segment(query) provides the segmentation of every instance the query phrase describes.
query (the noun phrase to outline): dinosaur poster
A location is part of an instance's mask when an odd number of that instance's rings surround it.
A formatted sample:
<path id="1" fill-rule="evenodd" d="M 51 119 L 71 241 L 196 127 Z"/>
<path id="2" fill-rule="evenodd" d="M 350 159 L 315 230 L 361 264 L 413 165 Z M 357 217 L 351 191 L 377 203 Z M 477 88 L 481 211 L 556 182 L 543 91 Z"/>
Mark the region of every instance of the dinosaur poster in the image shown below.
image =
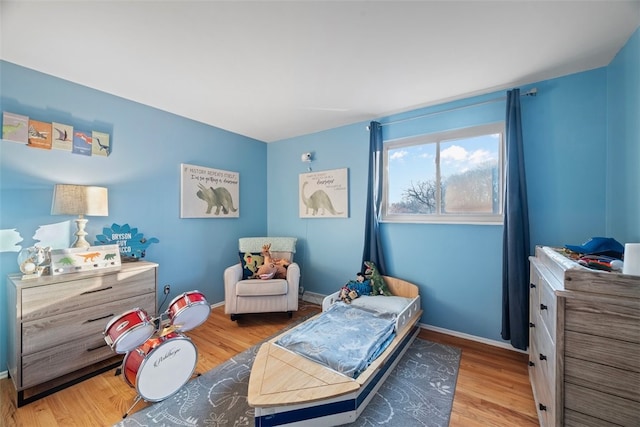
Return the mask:
<path id="1" fill-rule="evenodd" d="M 3 128 L 2 139 L 26 144 L 28 141 L 28 126 L 29 118 L 26 116 L 16 114 L 8 112 L 3 112 Z"/>
<path id="2" fill-rule="evenodd" d="M 181 195 L 180 218 L 239 218 L 239 173 L 187 164 L 181 164 Z"/>
<path id="3" fill-rule="evenodd" d="M 109 134 L 101 132 L 92 131 L 92 152 L 91 150 L 93 156 L 109 156 L 110 152 L 111 152 L 109 138 Z"/>
<path id="4" fill-rule="evenodd" d="M 67 151 L 71 152 L 73 143 L 73 128 L 72 126 L 55 122 L 52 122 L 52 129 L 53 135 L 52 144 L 52 148 L 60 150 Z"/>
<path id="5" fill-rule="evenodd" d="M 299 214 L 300 218 L 348 218 L 348 168 L 331 170 L 305 173 L 299 175 Z"/>
<path id="6" fill-rule="evenodd" d="M 28 138 L 28 146 L 37 148 L 46 149 L 51 149 L 52 145 L 52 140 L 51 123 L 47 123 L 29 119 Z"/>

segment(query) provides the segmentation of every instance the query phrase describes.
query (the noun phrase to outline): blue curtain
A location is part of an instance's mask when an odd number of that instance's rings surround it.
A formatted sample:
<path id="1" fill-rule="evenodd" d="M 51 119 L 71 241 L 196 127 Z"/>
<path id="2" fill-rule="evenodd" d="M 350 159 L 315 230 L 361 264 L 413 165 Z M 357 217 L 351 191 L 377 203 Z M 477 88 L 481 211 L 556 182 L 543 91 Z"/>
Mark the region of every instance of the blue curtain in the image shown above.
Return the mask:
<path id="1" fill-rule="evenodd" d="M 529 250 L 529 228 L 527 195 L 524 162 L 519 89 L 514 89 L 507 92 L 506 123 L 506 158 L 505 203 L 503 241 L 503 270 L 502 285 L 503 291 L 502 338 L 511 342 L 512 346 L 518 349 L 526 350 L 529 338 L 529 266 L 528 262 Z"/>
<path id="2" fill-rule="evenodd" d="M 383 147 L 382 130 L 380 123 L 372 121 L 370 125 L 369 173 L 367 197 L 364 245 L 361 267 L 362 269 L 365 261 L 371 261 L 375 263 L 378 269 L 381 274 L 386 274 L 386 270 L 380 235 L 379 234 L 379 221 L 381 213 L 382 191 L 382 151 Z"/>

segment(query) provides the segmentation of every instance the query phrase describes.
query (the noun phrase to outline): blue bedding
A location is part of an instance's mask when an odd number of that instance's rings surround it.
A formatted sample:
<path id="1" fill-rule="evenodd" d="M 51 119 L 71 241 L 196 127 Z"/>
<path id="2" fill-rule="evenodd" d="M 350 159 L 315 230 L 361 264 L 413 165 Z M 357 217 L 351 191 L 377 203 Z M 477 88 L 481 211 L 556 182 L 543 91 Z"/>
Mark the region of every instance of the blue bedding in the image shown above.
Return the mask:
<path id="1" fill-rule="evenodd" d="M 356 378 L 362 372 L 384 351 L 394 338 L 395 334 L 394 328 L 396 315 L 371 311 L 338 302 L 320 315 L 302 324 L 277 340 L 276 344 L 352 378 Z"/>

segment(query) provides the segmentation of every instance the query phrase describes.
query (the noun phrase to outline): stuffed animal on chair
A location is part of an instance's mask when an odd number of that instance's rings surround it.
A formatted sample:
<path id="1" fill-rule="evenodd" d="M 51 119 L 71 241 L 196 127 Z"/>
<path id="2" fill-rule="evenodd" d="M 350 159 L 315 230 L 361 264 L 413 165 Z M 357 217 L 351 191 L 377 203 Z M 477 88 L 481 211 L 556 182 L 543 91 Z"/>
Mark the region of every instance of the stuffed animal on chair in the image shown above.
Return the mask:
<path id="1" fill-rule="evenodd" d="M 276 259 L 271 256 L 270 250 L 271 244 L 269 243 L 264 245 L 263 245 L 261 254 L 264 258 L 264 264 L 260 268 L 257 273 L 258 276 L 262 278 L 261 274 L 270 275 L 273 271 L 273 275 L 270 277 L 264 276 L 267 278 L 286 279 L 287 268 L 290 263 L 286 259 L 280 258 Z M 262 268 L 263 273 L 259 272 Z"/>
<path id="2" fill-rule="evenodd" d="M 389 296 L 393 295 L 386 284 L 383 277 L 380 274 L 374 262 L 368 261 L 364 262 L 366 269 L 364 275 L 371 281 L 371 285 L 373 289 L 372 295 L 380 295 Z"/>

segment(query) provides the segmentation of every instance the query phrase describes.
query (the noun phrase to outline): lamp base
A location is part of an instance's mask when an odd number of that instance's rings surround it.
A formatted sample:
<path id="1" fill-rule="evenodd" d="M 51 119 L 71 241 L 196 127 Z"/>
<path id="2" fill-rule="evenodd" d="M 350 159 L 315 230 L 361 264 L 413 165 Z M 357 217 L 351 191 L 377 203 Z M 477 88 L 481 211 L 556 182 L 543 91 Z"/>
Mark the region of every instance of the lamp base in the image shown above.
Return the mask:
<path id="1" fill-rule="evenodd" d="M 82 217 L 78 217 L 75 221 L 77 225 L 77 231 L 75 234 L 76 240 L 71 247 L 74 248 L 88 248 L 91 246 L 87 240 L 86 242 L 85 236 L 89 233 L 86 233 L 85 228 L 88 220 Z"/>

